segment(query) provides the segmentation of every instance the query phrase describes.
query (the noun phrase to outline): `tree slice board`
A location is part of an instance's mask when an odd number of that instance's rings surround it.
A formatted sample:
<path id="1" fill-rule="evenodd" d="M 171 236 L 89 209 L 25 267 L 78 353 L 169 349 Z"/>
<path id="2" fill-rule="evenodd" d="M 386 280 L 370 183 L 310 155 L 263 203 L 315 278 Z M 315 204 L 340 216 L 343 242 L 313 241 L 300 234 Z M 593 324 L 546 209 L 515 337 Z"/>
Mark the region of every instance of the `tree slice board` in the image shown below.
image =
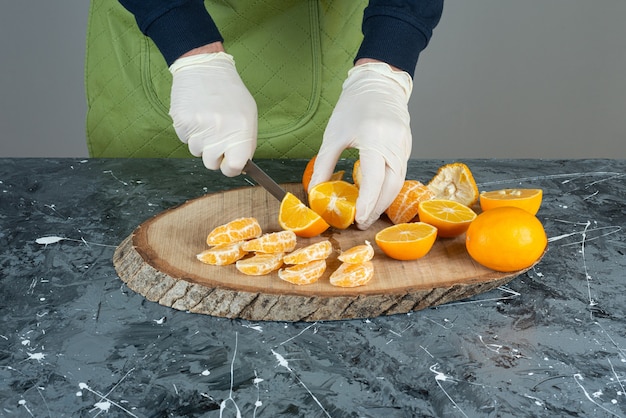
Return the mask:
<path id="1" fill-rule="evenodd" d="M 330 229 L 321 236 L 313 238 L 298 238 L 298 248 L 328 238 L 335 250 L 329 259 L 326 273 L 314 284 L 298 286 L 281 280 L 276 272 L 263 276 L 248 276 L 241 273 L 233 266 L 210 266 L 199 261 L 195 256 L 207 248 L 206 237 L 214 227 L 240 217 L 256 217 L 265 233 L 279 231 L 278 214 L 280 203 L 262 188 L 255 186 L 206 195 L 165 211 L 139 225 L 116 249 L 113 260 L 118 276 L 133 290 L 150 300 L 179 310 L 230 318 L 240 318 L 257 321 L 309 321 L 366 318 L 410 312 L 465 298 L 490 290 L 507 282 L 525 271 L 502 273 L 490 270 L 474 262 L 465 251 L 464 235 L 451 239 L 438 239 L 430 252 L 423 258 L 412 261 L 400 261 L 389 258 L 376 246 L 374 238 L 378 231 L 392 224 L 385 216 L 364 232 L 353 226 L 345 230 Z M 329 276 L 340 264 L 336 257 L 340 252 L 368 240 L 375 249 L 374 264 L 375 276 L 365 287 L 341 288 L 329 284 Z M 302 184 L 282 185 L 305 202 Z"/>

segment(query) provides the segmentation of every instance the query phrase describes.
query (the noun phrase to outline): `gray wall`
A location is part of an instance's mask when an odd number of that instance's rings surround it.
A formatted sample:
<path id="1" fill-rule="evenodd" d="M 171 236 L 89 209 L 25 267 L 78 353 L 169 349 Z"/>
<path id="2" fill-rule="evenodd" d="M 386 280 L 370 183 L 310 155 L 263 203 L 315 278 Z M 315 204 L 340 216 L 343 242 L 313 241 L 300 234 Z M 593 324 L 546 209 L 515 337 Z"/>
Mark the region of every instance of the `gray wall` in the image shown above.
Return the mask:
<path id="1" fill-rule="evenodd" d="M 413 156 L 421 158 L 520 157 L 545 158 L 626 157 L 626 24 L 626 0 L 471 0 L 446 0 L 443 17 L 428 48 L 422 55 L 416 74 L 414 92 L 410 104 L 414 139 Z M 2 66 L 0 70 L 0 157 L 45 156 L 87 157 L 84 132 L 85 104 L 83 80 L 84 43 L 88 6 L 86 0 L 26 1 L 3 1 L 0 17 L 0 50 Z"/>

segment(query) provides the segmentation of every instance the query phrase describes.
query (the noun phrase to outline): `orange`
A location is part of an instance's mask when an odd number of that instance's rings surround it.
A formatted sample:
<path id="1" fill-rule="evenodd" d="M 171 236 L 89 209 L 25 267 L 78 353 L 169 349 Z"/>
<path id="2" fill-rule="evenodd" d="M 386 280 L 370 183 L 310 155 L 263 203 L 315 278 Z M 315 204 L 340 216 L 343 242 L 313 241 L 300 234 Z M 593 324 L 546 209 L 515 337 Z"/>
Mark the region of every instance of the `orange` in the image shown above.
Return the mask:
<path id="1" fill-rule="evenodd" d="M 369 241 L 365 241 L 365 244 L 355 246 L 348 249 L 342 252 L 338 257 L 339 260 L 346 263 L 356 264 L 370 261 L 374 255 L 374 250 Z"/>
<path id="2" fill-rule="evenodd" d="M 433 246 L 437 236 L 437 230 L 434 226 L 421 222 L 416 222 L 412 223 L 404 223 L 395 225 L 385 228 L 377 233 L 375 237 L 375 241 L 382 251 L 389 257 L 400 260 L 413 260 L 418 259 L 426 255 Z"/>
<path id="3" fill-rule="evenodd" d="M 467 206 L 471 206 L 477 202 L 479 195 L 477 186 L 472 173 L 467 165 L 463 163 L 457 162 L 441 166 L 436 174 L 427 185 L 435 194 L 435 198 L 454 200 Z"/>
<path id="4" fill-rule="evenodd" d="M 332 252 L 333 248 L 331 242 L 327 240 L 324 240 L 296 250 L 284 256 L 284 264 L 301 264 L 309 262 L 328 258 Z"/>
<path id="5" fill-rule="evenodd" d="M 360 187 L 361 179 L 362 179 L 362 175 L 360 167 L 360 160 L 356 160 L 353 166 L 352 175 L 353 183 L 358 187 Z"/>
<path id="6" fill-rule="evenodd" d="M 403 185 L 399 193 L 385 212 L 393 224 L 406 223 L 412 220 L 418 214 L 418 206 L 420 202 L 434 198 L 434 192 L 417 180 L 405 180 Z"/>
<path id="7" fill-rule="evenodd" d="M 239 218 L 214 228 L 207 236 L 206 242 L 209 246 L 229 244 L 236 242 L 259 237 L 262 233 L 261 228 L 256 218 L 249 217 L 245 218 Z"/>
<path id="8" fill-rule="evenodd" d="M 518 207 L 525 210 L 534 215 L 538 212 L 542 202 L 542 189 L 499 189 L 501 190 L 486 191 L 482 192 L 479 197 L 481 209 L 484 211 L 498 207 L 505 206 L 511 206 Z"/>
<path id="9" fill-rule="evenodd" d="M 279 269 L 278 274 L 279 278 L 293 284 L 302 285 L 310 284 L 316 282 L 324 273 L 326 269 L 326 260 L 321 260 L 310 261 L 309 263 L 298 264 L 285 268 Z"/>
<path id="10" fill-rule="evenodd" d="M 302 176 L 302 184 L 305 192 L 307 192 L 314 170 L 314 166 L 317 155 L 308 161 Z M 344 169 L 333 173 L 330 180 L 342 180 L 345 173 Z"/>
<path id="11" fill-rule="evenodd" d="M 522 209 L 514 207 L 500 207 L 483 212 L 473 221 L 466 233 L 466 247 L 469 254 L 475 261 L 486 267 L 497 271 L 506 272 L 518 271 L 530 267 L 541 258 L 547 246 L 547 237 L 542 224 L 537 217 Z"/>
<path id="12" fill-rule="evenodd" d="M 323 218 L 304 204 L 294 195 L 288 192 L 282 200 L 279 211 L 279 224 L 285 230 L 292 230 L 297 236 L 304 237 L 313 237 L 318 235 L 327 230 L 330 226 Z"/>
<path id="13" fill-rule="evenodd" d="M 283 253 L 256 253 L 253 257 L 241 259 L 236 262 L 236 269 L 247 275 L 265 275 L 280 268 L 283 263 Z"/>
<path id="14" fill-rule="evenodd" d="M 418 211 L 419 220 L 434 226 L 437 228 L 438 236 L 446 238 L 458 236 L 466 231 L 470 224 L 477 216 L 475 212 L 468 207 L 456 201 L 441 199 L 433 199 L 419 203 Z"/>
<path id="15" fill-rule="evenodd" d="M 242 244 L 238 242 L 236 243 L 212 247 L 196 255 L 197 259 L 206 264 L 215 265 L 229 265 L 244 257 L 248 253 L 242 249 Z"/>
<path id="16" fill-rule="evenodd" d="M 312 210 L 319 214 L 328 224 L 338 229 L 347 229 L 354 221 L 356 210 L 356 202 L 358 195 L 358 189 L 355 185 L 342 180 L 335 180 L 321 183 L 313 187 L 310 191 L 308 195 L 309 204 Z"/>
<path id="17" fill-rule="evenodd" d="M 297 237 L 293 231 L 279 231 L 281 232 L 267 233 L 259 237 L 242 243 L 242 247 L 243 251 L 269 253 L 281 253 L 290 252 L 294 250 L 297 243 Z"/>
<path id="18" fill-rule="evenodd" d="M 332 273 L 329 280 L 331 285 L 342 287 L 355 287 L 365 285 L 373 278 L 374 272 L 374 267 L 372 261 L 367 261 L 360 263 L 342 263 L 339 268 Z"/>

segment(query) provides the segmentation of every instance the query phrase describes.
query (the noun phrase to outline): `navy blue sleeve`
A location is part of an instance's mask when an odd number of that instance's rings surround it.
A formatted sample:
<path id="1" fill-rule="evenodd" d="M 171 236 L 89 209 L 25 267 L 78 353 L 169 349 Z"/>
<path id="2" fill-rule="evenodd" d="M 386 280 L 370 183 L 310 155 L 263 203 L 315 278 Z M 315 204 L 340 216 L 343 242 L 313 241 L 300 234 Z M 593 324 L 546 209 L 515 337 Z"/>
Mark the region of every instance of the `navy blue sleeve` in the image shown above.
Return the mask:
<path id="1" fill-rule="evenodd" d="M 146 35 L 150 37 L 159 49 L 169 66 L 179 57 L 190 50 L 211 43 L 224 40 L 219 31 L 206 9 L 202 0 L 119 0 L 122 5 L 134 15 L 140 30 Z"/>
<path id="2" fill-rule="evenodd" d="M 355 59 L 370 58 L 382 61 L 399 68 L 413 76 L 420 52 L 425 49 L 431 38 L 433 30 L 441 18 L 443 7 L 443 0 L 371 0 L 365 9 L 362 28 L 364 39 Z"/>

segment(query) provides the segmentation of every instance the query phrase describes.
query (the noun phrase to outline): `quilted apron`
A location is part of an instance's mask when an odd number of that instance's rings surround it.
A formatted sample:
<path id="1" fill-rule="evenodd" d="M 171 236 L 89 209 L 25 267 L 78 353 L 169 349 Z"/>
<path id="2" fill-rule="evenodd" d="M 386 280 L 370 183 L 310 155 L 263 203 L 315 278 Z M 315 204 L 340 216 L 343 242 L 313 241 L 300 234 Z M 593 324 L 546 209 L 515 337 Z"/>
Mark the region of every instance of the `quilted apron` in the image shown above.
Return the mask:
<path id="1" fill-rule="evenodd" d="M 309 158 L 318 151 L 326 124 L 341 91 L 341 87 L 362 40 L 361 25 L 366 0 L 266 0 L 253 2 L 242 0 L 207 0 L 205 4 L 225 39 L 225 48 L 235 59 L 238 71 L 257 103 L 259 115 L 258 128 L 258 144 L 254 158 Z M 92 157 L 191 157 L 186 145 L 177 138 L 168 114 L 170 97 L 171 77 L 164 59 L 152 41 L 140 32 L 132 15 L 115 0 L 92 0 L 89 14 L 85 78 L 88 105 L 86 127 L 89 152 Z"/>

